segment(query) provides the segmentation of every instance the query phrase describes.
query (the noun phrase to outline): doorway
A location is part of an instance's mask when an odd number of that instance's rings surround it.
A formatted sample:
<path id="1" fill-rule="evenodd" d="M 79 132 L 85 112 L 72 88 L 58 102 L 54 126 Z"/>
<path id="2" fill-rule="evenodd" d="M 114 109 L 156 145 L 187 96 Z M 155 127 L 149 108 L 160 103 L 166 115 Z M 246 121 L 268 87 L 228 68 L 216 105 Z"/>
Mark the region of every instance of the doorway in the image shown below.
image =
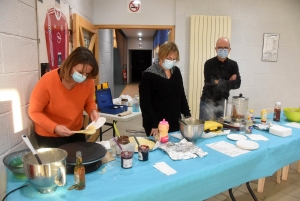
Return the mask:
<path id="1" fill-rule="evenodd" d="M 169 41 L 175 41 L 175 26 L 173 25 L 94 25 L 99 29 L 135 29 L 144 30 L 151 29 L 160 30 L 170 30 L 168 38 Z M 127 64 L 127 84 L 130 84 L 132 81 L 132 75 L 131 71 L 132 69 L 130 64 L 132 63 L 131 60 L 130 51 L 131 53 L 130 49 L 127 49 L 125 45 L 124 49 L 128 54 L 126 58 L 127 58 L 127 62 L 124 62 L 124 64 Z M 112 83 L 112 85 L 110 85 L 110 87 L 114 95 L 114 97 L 119 97 L 119 93 L 127 86 L 125 85 L 117 85 L 117 83 Z M 138 77 L 140 76 L 135 76 L 134 80 L 140 80 L 136 82 L 140 83 L 141 78 L 141 74 L 139 79 Z M 146 68 L 150 66 L 152 62 L 152 54 L 149 65 L 148 64 Z M 115 91 L 119 86 L 120 89 Z M 152 53 L 153 49 L 152 51 L 151 49 L 151 55 Z M 123 67 L 123 66 L 124 65 L 120 66 Z"/>
<path id="2" fill-rule="evenodd" d="M 151 66 L 152 60 L 152 50 L 129 50 L 129 55 L 131 55 L 131 60 L 130 58 L 131 64 L 131 83 L 139 83 L 141 80 L 143 73 L 147 68 Z"/>

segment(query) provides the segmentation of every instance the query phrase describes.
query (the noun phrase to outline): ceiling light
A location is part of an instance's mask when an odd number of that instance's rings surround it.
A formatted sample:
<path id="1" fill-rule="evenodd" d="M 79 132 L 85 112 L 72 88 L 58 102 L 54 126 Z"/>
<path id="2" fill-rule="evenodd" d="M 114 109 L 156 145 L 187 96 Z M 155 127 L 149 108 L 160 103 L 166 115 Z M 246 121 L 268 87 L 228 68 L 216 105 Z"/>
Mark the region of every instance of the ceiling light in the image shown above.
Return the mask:
<path id="1" fill-rule="evenodd" d="M 139 38 L 140 42 L 142 39 L 143 38 Z"/>
<path id="2" fill-rule="evenodd" d="M 142 36 L 142 33 L 138 33 L 139 36 Z"/>

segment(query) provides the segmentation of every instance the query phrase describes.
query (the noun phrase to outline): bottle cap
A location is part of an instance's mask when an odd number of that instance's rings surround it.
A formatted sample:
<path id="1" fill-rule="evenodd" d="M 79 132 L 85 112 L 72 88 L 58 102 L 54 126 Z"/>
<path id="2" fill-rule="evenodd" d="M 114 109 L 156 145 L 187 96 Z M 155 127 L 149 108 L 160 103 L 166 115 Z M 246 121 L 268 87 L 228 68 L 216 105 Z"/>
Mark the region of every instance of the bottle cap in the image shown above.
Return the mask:
<path id="1" fill-rule="evenodd" d="M 168 121 L 164 121 L 166 120 L 164 118 L 161 122 L 160 120 L 160 124 L 168 124 Z"/>
<path id="2" fill-rule="evenodd" d="M 81 157 L 82 156 L 81 151 L 76 151 L 76 155 L 77 157 Z"/>

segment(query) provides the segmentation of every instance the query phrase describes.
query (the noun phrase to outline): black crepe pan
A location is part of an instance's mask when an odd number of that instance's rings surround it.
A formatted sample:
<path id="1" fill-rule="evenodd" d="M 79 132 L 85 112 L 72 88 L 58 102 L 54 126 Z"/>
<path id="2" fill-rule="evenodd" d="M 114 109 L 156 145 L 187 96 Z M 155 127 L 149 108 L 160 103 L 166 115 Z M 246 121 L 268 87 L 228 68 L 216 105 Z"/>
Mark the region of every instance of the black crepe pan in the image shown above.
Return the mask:
<path id="1" fill-rule="evenodd" d="M 73 143 L 69 143 L 61 146 L 58 148 L 66 150 L 68 154 L 68 155 L 66 159 L 66 173 L 69 174 L 73 174 L 74 172 L 74 168 L 76 164 L 76 153 L 77 151 L 81 151 L 82 155 L 82 163 L 85 168 L 85 172 L 88 173 L 95 171 L 102 165 L 102 163 L 101 159 L 106 155 L 107 151 L 103 145 L 97 143 L 89 142 L 75 142 Z"/>

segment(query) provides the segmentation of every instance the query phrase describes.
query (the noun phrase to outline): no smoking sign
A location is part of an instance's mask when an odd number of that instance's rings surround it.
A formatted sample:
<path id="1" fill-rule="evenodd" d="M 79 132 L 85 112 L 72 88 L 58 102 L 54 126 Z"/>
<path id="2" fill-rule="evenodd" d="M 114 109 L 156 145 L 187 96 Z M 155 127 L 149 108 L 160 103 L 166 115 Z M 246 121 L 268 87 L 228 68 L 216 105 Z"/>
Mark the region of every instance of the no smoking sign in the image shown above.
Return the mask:
<path id="1" fill-rule="evenodd" d="M 141 2 L 139 1 L 132 0 L 128 0 L 127 3 L 127 11 L 130 13 L 140 13 L 141 11 Z"/>

